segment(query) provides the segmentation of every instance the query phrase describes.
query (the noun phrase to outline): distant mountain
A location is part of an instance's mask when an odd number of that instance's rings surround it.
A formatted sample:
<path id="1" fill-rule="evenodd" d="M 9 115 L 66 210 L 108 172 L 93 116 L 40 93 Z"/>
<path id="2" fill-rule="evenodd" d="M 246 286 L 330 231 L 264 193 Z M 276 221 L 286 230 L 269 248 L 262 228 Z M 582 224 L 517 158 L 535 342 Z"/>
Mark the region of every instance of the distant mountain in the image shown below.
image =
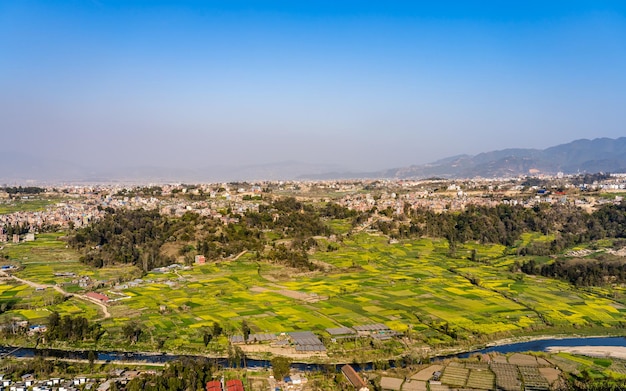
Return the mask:
<path id="1" fill-rule="evenodd" d="M 483 153 L 473 156 L 464 155 L 459 157 L 440 160 L 430 164 L 396 169 L 392 176 L 399 178 L 441 176 L 446 177 L 498 177 L 534 174 L 555 174 L 559 171 L 569 175 L 581 172 L 626 172 L 626 136 L 617 139 L 601 138 L 592 140 L 582 139 L 541 150 L 535 149 L 508 149 Z"/>
<path id="2" fill-rule="evenodd" d="M 438 177 L 453 178 L 465 178 L 482 177 L 486 178 L 516 176 L 534 174 L 554 174 L 561 172 L 567 174 L 605 172 L 626 172 L 626 136 L 617 139 L 601 138 L 591 140 L 583 139 L 541 150 L 537 149 L 507 149 L 482 153 L 474 156 L 466 155 L 461 155 L 445 158 L 428 164 L 397 168 L 375 173 L 331 173 L 314 177 L 302 176 L 301 179 L 378 178 L 396 178 L 400 179 Z"/>
<path id="3" fill-rule="evenodd" d="M 393 178 L 403 179 L 416 178 L 441 177 L 449 178 L 502 177 L 535 174 L 614 172 L 626 172 L 626 136 L 617 139 L 599 138 L 591 140 L 583 139 L 545 149 L 507 149 L 482 153 L 474 156 L 460 155 L 445 158 L 428 164 L 397 168 L 374 172 L 347 172 L 336 166 L 327 164 L 311 164 L 293 161 L 243 166 L 213 166 L 202 168 L 186 168 L 143 166 L 115 168 L 102 164 L 96 168 L 83 166 L 65 161 L 41 158 L 13 152 L 0 152 L 0 184 L 69 182 L 76 183 L 145 183 L 239 181 L 304 179 Z"/>

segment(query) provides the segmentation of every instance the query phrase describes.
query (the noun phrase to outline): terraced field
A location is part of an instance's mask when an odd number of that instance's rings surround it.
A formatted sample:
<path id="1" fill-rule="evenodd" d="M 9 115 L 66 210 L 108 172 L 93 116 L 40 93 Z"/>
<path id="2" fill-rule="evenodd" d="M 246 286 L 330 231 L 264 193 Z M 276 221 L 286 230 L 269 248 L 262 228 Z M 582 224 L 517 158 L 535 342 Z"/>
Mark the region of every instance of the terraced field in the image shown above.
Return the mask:
<path id="1" fill-rule="evenodd" d="M 201 335 L 217 321 L 228 334 L 240 334 L 241 323 L 244 319 L 254 332 L 269 333 L 312 330 L 325 339 L 331 355 L 363 350 L 351 341 L 332 343 L 325 329 L 381 323 L 401 334 L 410 337 L 414 344 L 436 346 L 520 335 L 530 331 L 557 332 L 583 326 L 609 329 L 623 322 L 626 305 L 618 295 L 612 300 L 606 290 L 578 290 L 565 283 L 551 279 L 521 275 L 509 269 L 517 258 L 501 246 L 470 244 L 459 248 L 451 258 L 446 240 L 422 239 L 390 244 L 386 237 L 367 233 L 360 233 L 344 238 L 334 251 L 318 251 L 310 257 L 327 266 L 326 271 L 301 272 L 256 259 L 251 253 L 234 260 L 199 265 L 166 273 L 151 272 L 132 284 L 117 284 L 118 280 L 128 281 L 140 276 L 138 270 L 129 267 L 93 269 L 78 262 L 78 255 L 56 238 L 61 234 L 39 236 L 35 242 L 6 246 L 7 262 L 21 267 L 16 276 L 42 284 L 59 284 L 69 289 L 80 290 L 73 277 L 61 273 L 71 273 L 106 283 L 99 291 L 116 300 L 109 305 L 113 317 L 102 322 L 108 332 L 101 340 L 102 346 L 114 348 L 124 343 L 121 331 L 124 324 L 132 320 L 142 325 L 145 331 L 136 349 L 153 350 L 159 344 L 165 350 L 206 351 Z M 19 304 L 0 318 L 17 317 L 34 322 L 44 321 L 48 311 L 55 310 L 63 314 L 86 314 L 95 318 L 98 310 L 96 306 L 74 299 L 59 303 L 54 301 L 53 292 L 41 291 L 4 280 L 0 282 L 0 297 Z M 404 345 L 397 341 L 372 344 L 372 348 L 381 353 L 392 355 L 403 351 Z M 492 378 L 473 372 L 466 374 L 465 382 L 486 383 Z M 211 342 L 208 348 L 216 352 L 225 351 L 225 337 Z M 539 235 L 525 235 L 522 241 L 546 240 Z M 470 260 L 472 251 L 476 251 L 476 261 Z"/>

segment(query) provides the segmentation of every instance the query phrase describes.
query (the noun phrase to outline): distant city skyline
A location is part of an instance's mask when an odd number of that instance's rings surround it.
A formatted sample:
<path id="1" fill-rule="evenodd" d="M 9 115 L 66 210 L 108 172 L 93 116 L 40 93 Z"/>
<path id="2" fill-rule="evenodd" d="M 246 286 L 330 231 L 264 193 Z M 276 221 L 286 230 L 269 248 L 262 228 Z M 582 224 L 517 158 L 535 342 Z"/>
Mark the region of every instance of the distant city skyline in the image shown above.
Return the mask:
<path id="1" fill-rule="evenodd" d="M 544 148 L 582 138 L 626 136 L 626 3 L 618 1 L 539 1 L 505 2 L 448 1 L 425 4 L 418 2 L 316 1 L 294 2 L 270 1 L 161 1 L 139 2 L 98 0 L 69 2 L 7 0 L 0 3 L 0 151 L 60 160 L 85 167 L 153 166 L 174 168 L 249 165 L 291 161 L 327 165 L 342 170 L 365 171 L 427 163 L 444 157 L 509 148 Z"/>

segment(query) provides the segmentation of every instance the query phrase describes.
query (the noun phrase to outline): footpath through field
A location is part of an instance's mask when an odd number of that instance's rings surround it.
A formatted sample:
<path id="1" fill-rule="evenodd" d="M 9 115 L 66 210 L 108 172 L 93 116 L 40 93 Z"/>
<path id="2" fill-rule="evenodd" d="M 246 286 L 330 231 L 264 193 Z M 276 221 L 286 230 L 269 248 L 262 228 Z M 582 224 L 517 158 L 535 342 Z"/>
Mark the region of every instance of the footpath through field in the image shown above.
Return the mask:
<path id="1" fill-rule="evenodd" d="M 20 278 L 0 270 L 0 276 L 7 277 L 11 278 L 23 284 L 28 285 L 37 289 L 53 288 L 60 293 L 65 296 L 73 296 L 83 300 L 88 301 L 100 307 L 104 315 L 103 319 L 110 318 L 111 316 L 106 305 L 102 303 L 97 300 L 84 295 L 74 293 L 70 293 L 64 290 L 57 285 L 51 285 L 41 284 L 26 280 Z"/>

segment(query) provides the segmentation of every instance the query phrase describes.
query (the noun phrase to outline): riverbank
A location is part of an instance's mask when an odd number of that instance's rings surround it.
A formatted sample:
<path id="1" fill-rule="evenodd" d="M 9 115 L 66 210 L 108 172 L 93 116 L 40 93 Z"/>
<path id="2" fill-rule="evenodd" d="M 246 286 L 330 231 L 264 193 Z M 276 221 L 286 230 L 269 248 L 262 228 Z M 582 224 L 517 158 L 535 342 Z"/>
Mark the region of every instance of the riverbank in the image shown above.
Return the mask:
<path id="1" fill-rule="evenodd" d="M 576 347 L 566 346 L 554 346 L 547 349 L 548 352 L 553 353 L 564 352 L 579 355 L 602 358 L 611 358 L 626 359 L 626 347 L 606 346 L 580 346 Z"/>
<path id="2" fill-rule="evenodd" d="M 597 350 L 601 347 L 623 348 L 626 353 L 626 339 L 622 336 L 600 336 L 542 335 L 502 339 L 483 346 L 478 346 L 470 350 L 466 349 L 448 349 L 430 350 L 424 357 L 429 359 L 460 358 L 465 358 L 475 354 L 483 354 L 493 352 L 504 354 L 515 352 L 538 351 L 548 351 L 552 347 L 567 348 L 596 347 L 596 350 L 606 353 L 608 349 Z M 232 366 L 227 357 L 212 357 L 208 355 L 191 354 L 152 353 L 111 351 L 99 351 L 96 360 L 111 362 L 123 362 L 164 363 L 186 357 L 202 357 L 214 360 L 222 366 Z M 0 348 L 0 356 L 4 355 L 30 358 L 38 356 L 85 360 L 89 351 L 49 349 L 18 348 L 5 346 Z M 312 356 L 307 357 L 303 356 L 293 359 L 294 365 L 309 366 L 314 367 L 326 365 L 341 365 L 353 361 L 339 360 L 330 360 L 326 357 Z M 257 358 L 246 356 L 247 365 L 263 367 L 270 367 L 270 357 L 264 356 Z M 614 349 L 614 354 L 620 353 L 623 349 Z"/>

